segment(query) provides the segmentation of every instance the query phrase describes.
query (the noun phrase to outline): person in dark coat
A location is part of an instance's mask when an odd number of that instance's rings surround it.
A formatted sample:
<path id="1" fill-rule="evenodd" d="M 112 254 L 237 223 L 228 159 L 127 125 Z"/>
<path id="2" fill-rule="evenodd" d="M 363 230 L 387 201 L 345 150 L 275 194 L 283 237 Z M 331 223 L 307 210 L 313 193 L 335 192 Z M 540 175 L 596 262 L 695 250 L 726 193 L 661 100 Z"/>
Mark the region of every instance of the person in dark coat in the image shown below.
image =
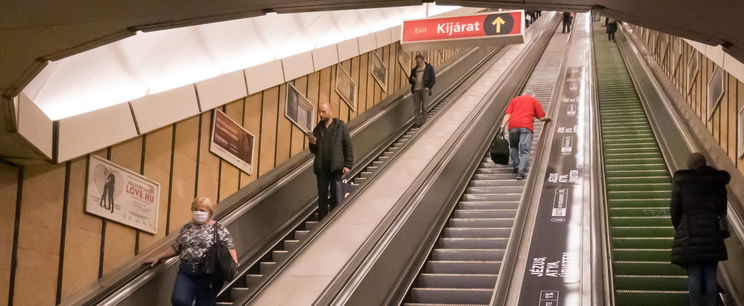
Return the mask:
<path id="1" fill-rule="evenodd" d="M 606 32 L 608 35 L 608 40 L 611 41 L 615 41 L 615 34 L 618 28 L 617 20 L 608 18 L 606 30 Z"/>
<path id="2" fill-rule="evenodd" d="M 562 23 L 563 27 L 562 29 L 562 33 L 565 33 L 570 32 L 571 28 L 572 18 L 573 20 L 571 13 L 569 12 L 563 12 L 562 15 Z"/>
<path id="3" fill-rule="evenodd" d="M 343 199 L 343 192 L 341 184 L 342 176 L 350 172 L 353 165 L 353 156 L 352 145 L 348 128 L 342 120 L 333 117 L 333 112 L 330 104 L 324 103 L 319 108 L 320 121 L 312 132 L 308 134 L 310 151 L 315 155 L 314 164 L 314 173 L 316 174 L 318 191 L 318 219 L 325 217 L 330 209 L 341 203 Z"/>
<path id="4" fill-rule="evenodd" d="M 697 153 L 692 153 L 687 161 L 689 169 L 676 172 L 672 182 L 671 217 L 675 232 L 671 257 L 671 262 L 687 269 L 689 280 L 689 290 L 691 305 L 716 305 L 718 290 L 716 279 L 717 262 L 727 260 L 727 253 L 724 241 L 725 237 L 721 232 L 719 225 L 721 219 L 725 220 L 727 209 L 727 195 L 726 186 L 730 180 L 729 173 L 708 166 L 704 155 Z"/>
<path id="5" fill-rule="evenodd" d="M 415 56 L 416 66 L 413 67 L 409 75 L 409 82 L 411 85 L 415 110 L 416 126 L 421 126 L 425 123 L 426 113 L 426 101 L 428 96 L 431 96 L 431 90 L 436 82 L 436 74 L 432 65 L 426 62 L 423 55 L 419 54 Z"/>

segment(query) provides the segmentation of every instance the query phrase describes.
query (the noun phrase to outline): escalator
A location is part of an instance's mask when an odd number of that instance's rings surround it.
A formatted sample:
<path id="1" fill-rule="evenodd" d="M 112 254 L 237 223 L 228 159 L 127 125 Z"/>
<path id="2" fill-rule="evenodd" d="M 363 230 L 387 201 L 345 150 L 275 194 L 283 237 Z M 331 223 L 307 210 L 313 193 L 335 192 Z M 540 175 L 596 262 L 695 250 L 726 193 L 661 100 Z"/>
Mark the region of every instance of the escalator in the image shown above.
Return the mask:
<path id="1" fill-rule="evenodd" d="M 531 179 L 519 181 L 515 180 L 512 165 L 495 165 L 487 155 L 484 157 L 440 234 L 434 246 L 405 298 L 404 305 L 458 304 L 479 305 L 486 305 L 490 303 L 501 266 L 512 233 L 512 229 L 525 189 L 525 182 Z M 548 109 L 568 40 L 568 35 L 554 35 L 529 78 L 523 90 L 532 92 L 537 99 L 542 102 L 544 109 Z M 543 123 L 535 123 L 535 127 L 531 152 L 532 160 L 543 128 Z"/>
<path id="2" fill-rule="evenodd" d="M 607 213 L 610 229 L 612 266 L 615 304 L 620 305 L 688 305 L 687 278 L 685 271 L 669 261 L 674 232 L 669 215 L 669 205 L 671 194 L 671 176 L 642 104 L 616 44 L 605 39 L 604 29 L 597 23 L 593 23 L 597 77 L 598 101 L 603 148 Z"/>
<path id="3" fill-rule="evenodd" d="M 218 296 L 218 305 L 231 305 L 238 301 L 247 300 L 261 288 L 279 266 L 285 264 L 292 253 L 301 243 L 317 233 L 315 229 L 323 226 L 314 212 L 306 215 L 304 220 L 300 223 L 281 240 L 276 244 L 258 260 L 251 264 L 241 275 L 222 290 Z M 379 174 L 384 167 L 407 147 L 419 134 L 420 128 L 416 127 L 409 127 L 401 136 L 396 139 L 375 158 L 360 170 L 354 173 L 348 179 L 355 193 L 360 191 Z M 450 106 L 452 102 L 460 96 L 494 63 L 499 60 L 501 47 L 497 46 L 491 49 L 487 56 L 468 71 L 457 83 L 450 86 L 441 99 L 431 106 L 427 115 L 427 122 L 431 122 L 439 115 Z M 342 210 L 346 203 L 338 207 Z M 338 210 L 331 214 L 339 214 Z M 353 197 L 349 198 L 353 201 Z"/>

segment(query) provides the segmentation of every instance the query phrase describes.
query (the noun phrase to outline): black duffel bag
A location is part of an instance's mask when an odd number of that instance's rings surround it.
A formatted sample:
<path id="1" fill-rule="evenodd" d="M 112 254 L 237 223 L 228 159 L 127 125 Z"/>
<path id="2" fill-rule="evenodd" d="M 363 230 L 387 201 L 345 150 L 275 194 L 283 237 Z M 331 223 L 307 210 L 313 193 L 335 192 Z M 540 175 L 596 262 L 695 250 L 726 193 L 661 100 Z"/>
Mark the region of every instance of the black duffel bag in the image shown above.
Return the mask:
<path id="1" fill-rule="evenodd" d="M 219 229 L 218 226 L 223 226 L 216 223 L 213 226 L 213 243 L 207 251 L 203 258 L 200 268 L 203 273 L 214 276 L 218 280 L 224 281 L 233 279 L 237 273 L 237 267 L 230 253 L 227 245 L 222 241 L 218 239 L 218 233 Z"/>
<path id="2" fill-rule="evenodd" d="M 493 162 L 497 164 L 504 165 L 508 165 L 509 161 L 510 149 L 508 139 L 504 135 L 503 131 L 503 127 L 498 129 L 498 130 L 496 135 L 491 144 L 490 149 L 490 156 Z"/>

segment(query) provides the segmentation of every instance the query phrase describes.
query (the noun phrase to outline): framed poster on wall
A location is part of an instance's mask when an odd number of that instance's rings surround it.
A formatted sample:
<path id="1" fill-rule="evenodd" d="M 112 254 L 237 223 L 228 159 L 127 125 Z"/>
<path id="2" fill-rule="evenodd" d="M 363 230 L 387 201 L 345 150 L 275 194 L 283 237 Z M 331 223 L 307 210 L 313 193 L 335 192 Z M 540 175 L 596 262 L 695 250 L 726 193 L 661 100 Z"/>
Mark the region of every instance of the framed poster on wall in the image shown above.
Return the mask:
<path id="1" fill-rule="evenodd" d="M 373 52 L 375 56 L 370 56 L 371 73 L 374 78 L 378 84 L 382 89 L 382 90 L 386 92 L 387 86 L 387 68 L 382 59 L 377 52 Z"/>
<path id="2" fill-rule="evenodd" d="M 255 137 L 240 124 L 231 119 L 228 115 L 217 108 L 214 113 L 210 145 L 210 152 L 211 152 L 249 175 L 252 174 L 253 157 Z"/>
<path id="3" fill-rule="evenodd" d="M 293 84 L 288 83 L 286 97 L 285 117 L 307 134 L 308 133 L 312 132 L 314 126 L 315 110 L 315 106 L 303 95 L 297 89 Z"/>
<path id="4" fill-rule="evenodd" d="M 412 67 L 412 57 L 411 53 L 407 52 L 405 52 L 401 50 L 398 55 L 398 61 L 407 77 L 408 76 L 410 76 L 410 71 Z"/>
<path id="5" fill-rule="evenodd" d="M 699 59 L 696 53 L 696 52 L 693 51 L 691 56 L 688 62 L 687 69 L 687 89 L 688 93 L 690 92 L 693 87 L 694 81 L 698 73 L 699 67 Z"/>
<path id="6" fill-rule="evenodd" d="M 336 83 L 336 91 L 344 102 L 353 110 L 351 111 L 356 111 L 357 101 L 357 84 L 346 70 L 341 64 L 337 64 Z"/>
<path id="7" fill-rule="evenodd" d="M 723 70 L 719 67 L 717 65 L 709 81 L 708 86 L 707 112 L 707 116 L 708 120 L 711 120 L 716 108 L 717 108 L 724 95 L 725 83 Z"/>
<path id="8" fill-rule="evenodd" d="M 98 156 L 90 155 L 88 163 L 85 212 L 95 215 L 153 234 L 157 232 L 159 206 L 160 185 L 159 183 Z"/>
<path id="9" fill-rule="evenodd" d="M 737 139 L 738 147 L 738 157 L 740 158 L 744 157 L 744 109 L 743 107 L 740 111 L 739 109 L 738 118 L 738 141 Z"/>

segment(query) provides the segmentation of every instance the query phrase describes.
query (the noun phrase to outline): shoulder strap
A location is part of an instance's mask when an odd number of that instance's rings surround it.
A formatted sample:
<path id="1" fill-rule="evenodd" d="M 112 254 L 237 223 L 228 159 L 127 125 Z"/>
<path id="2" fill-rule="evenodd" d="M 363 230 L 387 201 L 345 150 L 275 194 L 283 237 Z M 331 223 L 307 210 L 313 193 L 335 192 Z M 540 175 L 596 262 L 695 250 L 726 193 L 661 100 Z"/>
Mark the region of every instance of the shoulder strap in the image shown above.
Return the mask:
<path id="1" fill-rule="evenodd" d="M 218 224 L 220 223 L 215 222 L 213 225 L 213 244 L 217 243 L 219 241 L 218 236 L 218 229 L 219 231 Z"/>

